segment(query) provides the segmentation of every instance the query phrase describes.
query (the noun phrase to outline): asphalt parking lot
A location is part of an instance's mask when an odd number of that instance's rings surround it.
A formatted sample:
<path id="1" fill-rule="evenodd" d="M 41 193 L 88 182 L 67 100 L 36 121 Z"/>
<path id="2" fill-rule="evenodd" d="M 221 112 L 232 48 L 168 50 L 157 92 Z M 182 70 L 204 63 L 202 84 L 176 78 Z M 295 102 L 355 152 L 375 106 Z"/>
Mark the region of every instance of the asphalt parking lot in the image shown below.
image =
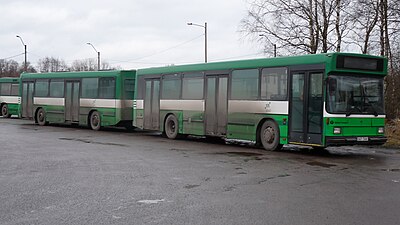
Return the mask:
<path id="1" fill-rule="evenodd" d="M 400 224 L 400 150 L 377 147 L 350 147 L 330 148 L 325 152 L 314 152 L 306 149 L 289 146 L 278 152 L 268 152 L 245 144 L 231 143 L 210 143 L 200 138 L 191 138 L 187 140 L 169 140 L 156 133 L 140 131 L 126 132 L 122 129 L 107 129 L 96 132 L 86 128 L 54 125 L 41 127 L 28 120 L 0 118 L 0 224 L 192 224 Z"/>

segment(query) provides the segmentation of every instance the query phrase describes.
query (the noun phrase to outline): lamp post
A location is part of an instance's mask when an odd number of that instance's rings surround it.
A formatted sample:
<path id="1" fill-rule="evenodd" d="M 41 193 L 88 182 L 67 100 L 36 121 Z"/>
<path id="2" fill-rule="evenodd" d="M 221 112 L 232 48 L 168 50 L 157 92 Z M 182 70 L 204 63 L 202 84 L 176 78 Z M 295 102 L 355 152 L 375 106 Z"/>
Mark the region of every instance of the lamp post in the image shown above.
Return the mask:
<path id="1" fill-rule="evenodd" d="M 187 23 L 187 25 L 194 26 L 196 26 L 204 28 L 205 32 L 205 63 L 207 63 L 207 22 L 205 22 L 204 25 L 192 23 Z"/>
<path id="2" fill-rule="evenodd" d="M 276 44 L 273 44 L 274 52 L 274 57 L 277 57 L 277 48 Z M 258 35 L 261 37 L 267 37 L 265 35 L 261 34 Z"/>
<path id="3" fill-rule="evenodd" d="M 27 45 L 24 43 L 22 38 L 18 35 L 15 36 L 20 39 L 21 42 L 24 47 L 24 72 L 27 72 Z"/>
<path id="4" fill-rule="evenodd" d="M 87 44 L 91 46 L 92 46 L 92 47 L 95 51 L 96 53 L 97 51 L 98 61 L 98 71 L 100 71 L 100 52 L 98 51 L 97 50 L 93 45 L 93 43 L 92 45 L 89 41 Z"/>

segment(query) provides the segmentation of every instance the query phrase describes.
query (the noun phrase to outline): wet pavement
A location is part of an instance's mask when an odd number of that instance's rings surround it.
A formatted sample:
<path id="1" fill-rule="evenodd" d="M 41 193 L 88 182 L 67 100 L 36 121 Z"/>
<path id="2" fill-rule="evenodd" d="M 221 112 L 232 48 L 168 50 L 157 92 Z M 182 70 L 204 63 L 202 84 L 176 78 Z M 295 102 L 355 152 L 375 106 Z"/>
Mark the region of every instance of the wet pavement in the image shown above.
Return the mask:
<path id="1" fill-rule="evenodd" d="M 0 118 L 0 224 L 232 224 L 400 224 L 400 150 L 377 147 L 350 147 L 330 148 L 326 151 L 316 152 L 309 149 L 289 146 L 278 152 L 267 152 L 244 143 L 230 141 L 226 144 L 216 142 L 210 143 L 201 138 L 190 138 L 186 140 L 169 140 L 156 133 L 139 131 L 127 132 L 122 129 L 106 129 L 97 133 L 86 128 L 56 125 L 40 127 L 27 120 Z"/>

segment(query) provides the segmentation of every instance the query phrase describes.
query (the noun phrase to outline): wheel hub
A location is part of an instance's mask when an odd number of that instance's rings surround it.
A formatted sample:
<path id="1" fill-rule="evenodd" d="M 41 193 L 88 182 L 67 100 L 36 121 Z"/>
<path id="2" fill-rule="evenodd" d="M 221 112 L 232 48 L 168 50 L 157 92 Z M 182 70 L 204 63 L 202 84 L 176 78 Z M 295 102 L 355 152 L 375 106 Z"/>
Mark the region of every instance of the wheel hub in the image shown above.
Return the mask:
<path id="1" fill-rule="evenodd" d="M 39 120 L 42 121 L 43 121 L 44 117 L 44 115 L 41 111 L 39 114 Z"/>
<path id="2" fill-rule="evenodd" d="M 92 124 L 95 126 L 97 126 L 99 122 L 98 118 L 95 114 L 95 116 L 93 116 L 92 120 Z"/>
<path id="3" fill-rule="evenodd" d="M 175 123 L 172 121 L 170 121 L 169 126 L 171 132 L 173 133 L 175 130 Z"/>
<path id="4" fill-rule="evenodd" d="M 272 143 L 274 141 L 275 137 L 273 128 L 269 127 L 265 129 L 263 134 L 264 138 L 268 143 Z"/>

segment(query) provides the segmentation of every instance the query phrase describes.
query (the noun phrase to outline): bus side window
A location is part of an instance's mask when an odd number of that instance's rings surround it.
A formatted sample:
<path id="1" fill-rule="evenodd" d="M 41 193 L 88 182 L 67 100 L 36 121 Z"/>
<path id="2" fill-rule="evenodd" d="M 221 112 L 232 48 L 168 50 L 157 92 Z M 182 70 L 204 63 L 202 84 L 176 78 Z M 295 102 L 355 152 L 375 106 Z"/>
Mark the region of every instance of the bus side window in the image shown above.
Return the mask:
<path id="1" fill-rule="evenodd" d="M 47 80 L 37 80 L 35 83 L 35 95 L 33 96 L 40 97 L 47 97 L 49 92 L 49 80 L 45 79 Z"/>
<path id="2" fill-rule="evenodd" d="M 259 76 L 259 70 L 257 69 L 250 69 L 246 70 L 236 70 L 232 71 L 231 99 L 236 100 L 254 100 L 258 98 Z"/>
<path id="3" fill-rule="evenodd" d="M 0 95 L 5 96 L 7 96 L 11 94 L 11 83 L 1 83 L 1 86 L 0 91 L 1 89 Z"/>
<path id="4" fill-rule="evenodd" d="M 64 81 L 62 80 L 51 80 L 50 83 L 50 97 L 63 97 L 64 95 Z"/>
<path id="5" fill-rule="evenodd" d="M 11 96 L 18 96 L 19 94 L 19 84 L 12 84 L 11 87 Z"/>
<path id="6" fill-rule="evenodd" d="M 135 80 L 133 79 L 125 79 L 124 82 L 124 99 L 127 99 L 132 100 L 134 97 L 134 92 Z"/>
<path id="7" fill-rule="evenodd" d="M 115 94 L 116 88 L 115 83 L 115 79 L 111 77 L 107 78 L 100 78 L 99 81 L 99 98 L 107 99 L 111 99 L 115 98 L 116 95 Z"/>
<path id="8" fill-rule="evenodd" d="M 98 78 L 82 78 L 82 90 L 81 97 L 84 98 L 90 98 L 95 99 L 93 98 L 98 98 Z"/>
<path id="9" fill-rule="evenodd" d="M 199 73 L 195 74 L 185 74 L 182 80 L 182 99 L 195 100 L 203 99 L 204 93 L 204 80 L 203 75 L 202 73 Z"/>
<path id="10" fill-rule="evenodd" d="M 262 70 L 261 81 L 261 99 L 266 100 L 279 100 L 281 101 L 286 100 L 287 96 L 287 69 L 284 67 L 279 67 L 275 68 L 265 68 Z"/>
<path id="11" fill-rule="evenodd" d="M 181 87 L 181 81 L 182 83 L 181 76 L 178 74 L 175 74 L 171 75 L 164 75 L 162 81 L 162 89 L 161 98 L 164 99 L 180 99 Z"/>

